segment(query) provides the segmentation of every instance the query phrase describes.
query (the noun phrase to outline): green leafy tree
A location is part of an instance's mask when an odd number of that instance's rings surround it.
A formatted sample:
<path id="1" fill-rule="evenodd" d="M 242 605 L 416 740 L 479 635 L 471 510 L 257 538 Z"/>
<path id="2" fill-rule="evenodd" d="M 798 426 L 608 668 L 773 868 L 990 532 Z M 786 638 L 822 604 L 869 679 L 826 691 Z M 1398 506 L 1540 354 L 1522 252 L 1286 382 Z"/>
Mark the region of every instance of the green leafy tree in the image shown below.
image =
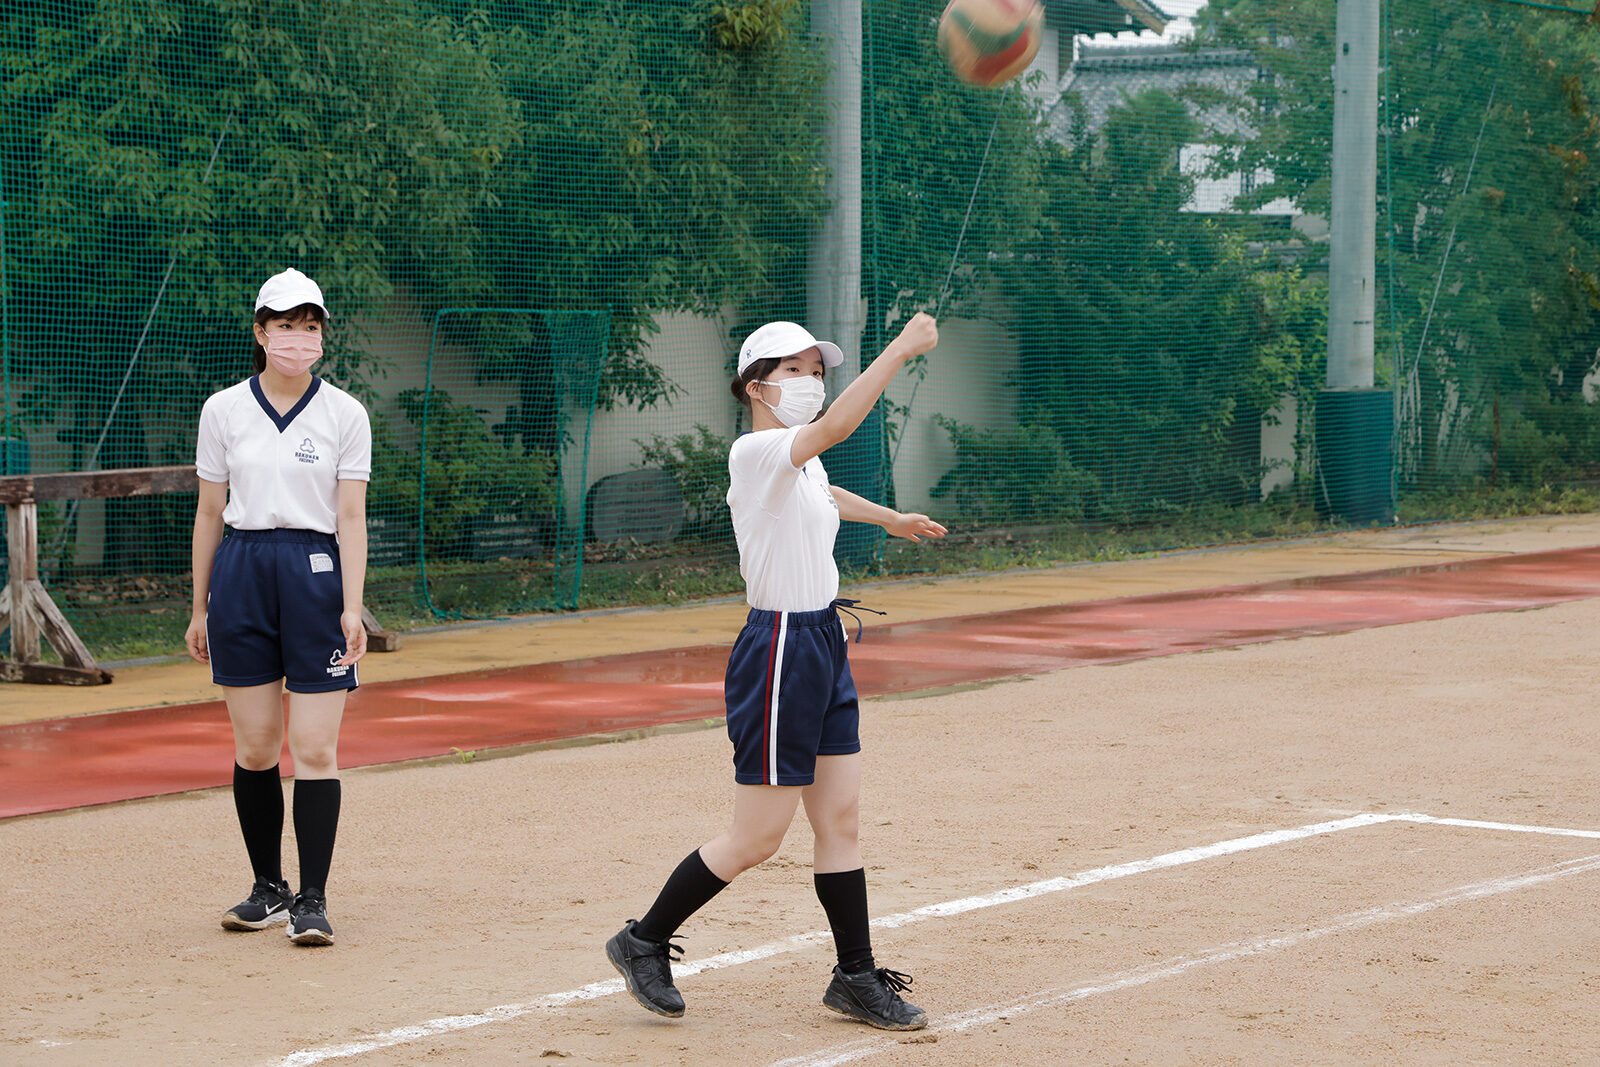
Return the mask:
<path id="1" fill-rule="evenodd" d="M 292 264 L 316 276 L 333 302 L 331 377 L 357 388 L 388 368 L 354 327 L 405 305 L 427 315 L 443 307 L 494 306 L 606 312 L 600 403 L 659 404 L 676 388 L 644 354 L 655 315 L 664 310 L 717 311 L 794 301 L 809 231 L 822 204 L 825 175 L 817 160 L 821 62 L 794 0 L 749 0 L 743 3 L 487 0 L 65 0 L 21 6 L 0 27 L 0 180 L 4 179 L 13 379 L 31 386 L 6 413 L 34 428 L 66 422 L 65 447 L 37 466 L 125 466 L 187 459 L 201 399 L 248 367 L 250 298 L 262 276 Z M 528 316 L 454 319 L 447 340 L 471 342 L 481 379 L 513 386 L 504 428 L 529 450 L 558 461 L 568 403 L 560 334 Z M 125 520 L 110 524 L 110 566 L 149 558 L 149 545 L 173 544 L 172 566 L 186 561 L 180 536 Z M 121 370 L 138 359 L 120 402 Z M 114 505 L 136 519 L 140 503 Z"/>
<path id="2" fill-rule="evenodd" d="M 1043 124 L 1037 100 L 1018 82 L 1003 88 L 975 88 L 956 79 L 936 47 L 936 20 L 944 5 L 936 0 L 885 0 L 864 10 L 863 176 L 864 192 L 864 280 L 868 302 L 867 356 L 881 352 L 891 314 L 933 309 L 950 277 L 945 314 L 967 309 L 993 283 L 996 265 L 1018 249 L 1032 229 L 1042 207 Z M 959 269 L 949 275 L 958 237 L 963 237 Z"/>
<path id="3" fill-rule="evenodd" d="M 1575 18 L 1468 0 L 1442 0 L 1430 4 L 1387 4 L 1380 151 L 1379 313 L 1382 330 L 1380 376 L 1400 392 L 1402 479 L 1415 487 L 1441 482 L 1482 467 L 1520 471 L 1581 470 L 1594 462 L 1562 428 L 1588 419 L 1582 390 L 1600 349 L 1600 176 L 1592 162 L 1600 148 L 1600 33 Z M 1222 166 L 1269 169 L 1273 176 L 1246 204 L 1289 196 L 1304 210 L 1325 215 L 1328 209 L 1335 0 L 1211 0 L 1198 23 L 1203 41 L 1249 48 L 1270 74 L 1234 103 L 1256 132 L 1234 143 Z M 1514 443 L 1501 432 L 1513 419 L 1519 424 Z M 1525 454 L 1501 457 L 1508 445 Z M 1534 451 L 1559 463 L 1535 462 Z"/>
<path id="4" fill-rule="evenodd" d="M 1180 149 L 1202 135 L 1184 103 L 1164 91 L 1138 92 L 1110 111 L 1099 130 L 1089 131 L 1080 113 L 1065 143 L 1049 147 L 1043 185 L 1049 197 L 1035 235 L 1003 280 L 1019 346 L 1019 418 L 1050 430 L 1075 466 L 1095 484 L 1090 515 L 1118 521 L 1147 520 L 1168 511 L 1206 504 L 1248 502 L 1257 491 L 1261 469 L 1253 429 L 1265 411 L 1293 386 L 1296 335 L 1306 327 L 1283 315 L 1262 262 L 1216 220 L 1186 210 L 1195 182 L 1180 170 Z"/>
<path id="5" fill-rule="evenodd" d="M 676 482 L 682 495 L 686 512 L 685 535 L 710 542 L 733 542 L 732 517 L 727 502 L 730 483 L 728 456 L 733 440 L 715 433 L 702 424 L 697 424 L 692 432 L 669 437 L 656 436 L 647 441 L 638 441 L 643 466 L 663 471 Z"/>
<path id="6" fill-rule="evenodd" d="M 950 434 L 958 462 L 940 478 L 929 494 L 936 499 L 948 498 L 958 511 L 963 522 L 978 525 L 1076 521 L 1084 518 L 1096 485 L 1094 477 L 1077 469 L 1057 434 L 1047 426 L 1013 426 L 982 430 L 941 416 L 936 420 Z"/>
<path id="7" fill-rule="evenodd" d="M 355 386 L 373 369 L 350 324 L 384 304 L 409 261 L 449 264 L 469 276 L 489 177 L 518 132 L 514 104 L 496 85 L 484 54 L 485 26 L 453 24 L 410 0 L 329 0 L 317 4 L 236 0 L 98 0 L 92 3 L 27 5 L 0 30 L 0 106 L 9 118 L 0 131 L 0 162 L 7 185 L 13 376 L 32 385 L 18 406 L 40 422 L 67 422 L 65 456 L 43 459 L 64 466 L 131 466 L 188 459 L 198 404 L 210 390 L 247 372 L 250 348 L 245 328 L 259 280 L 286 265 L 302 266 L 333 295 L 332 376 Z M 112 502 L 107 525 L 107 565 L 148 564 L 152 547 L 173 546 L 171 564 L 182 566 L 181 539 L 149 527 L 149 502 Z M 128 365 L 134 368 L 120 402 L 116 398 Z"/>
<path id="8" fill-rule="evenodd" d="M 396 398 L 402 414 L 419 431 L 425 431 L 427 462 L 421 512 L 427 552 L 433 558 L 468 555 L 478 522 L 493 514 L 510 514 L 534 521 L 556 514 L 560 488 L 553 461 L 541 453 L 525 451 L 519 443 L 496 440 L 482 413 L 437 391 L 428 396 L 421 390 L 406 390 Z M 547 541 L 556 533 L 553 529 L 546 532 Z"/>
<path id="9" fill-rule="evenodd" d="M 821 59 L 801 28 L 798 4 L 714 5 L 665 0 L 655 3 L 503 4 L 512 19 L 494 57 L 524 122 L 519 142 L 499 172 L 483 256 L 497 298 L 514 306 L 609 309 L 613 335 L 601 381 L 600 402 L 650 405 L 670 398 L 675 387 L 642 352 L 661 310 L 712 313 L 793 296 L 826 182 L 816 146 L 823 113 L 819 90 Z M 490 375 L 537 379 L 541 359 L 504 344 L 490 358 Z"/>

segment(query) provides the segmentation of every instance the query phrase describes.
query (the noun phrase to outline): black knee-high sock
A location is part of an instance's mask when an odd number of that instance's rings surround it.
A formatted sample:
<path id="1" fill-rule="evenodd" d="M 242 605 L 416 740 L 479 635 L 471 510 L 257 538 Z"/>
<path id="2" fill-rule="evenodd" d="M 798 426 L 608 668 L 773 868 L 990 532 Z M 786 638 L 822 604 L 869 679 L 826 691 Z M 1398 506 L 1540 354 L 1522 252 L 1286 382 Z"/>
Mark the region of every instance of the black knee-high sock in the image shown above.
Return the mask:
<path id="1" fill-rule="evenodd" d="M 233 777 L 233 795 L 238 819 L 254 875 L 276 883 L 282 881 L 281 860 L 281 844 L 284 816 L 284 801 L 278 766 L 262 770 L 248 770 L 235 763 Z"/>
<path id="2" fill-rule="evenodd" d="M 341 801 L 341 782 L 337 779 L 297 779 L 294 786 L 293 815 L 298 848 L 301 891 L 313 888 L 325 891 L 334 848 Z"/>
<path id="3" fill-rule="evenodd" d="M 871 948 L 866 884 L 864 868 L 849 871 L 814 875 L 816 893 L 826 912 L 832 932 L 841 969 L 848 973 L 862 973 L 874 969 L 875 963 Z"/>
<path id="4" fill-rule="evenodd" d="M 729 884 L 719 878 L 706 866 L 697 849 L 686 857 L 671 874 L 651 908 L 634 927 L 635 935 L 648 941 L 665 942 L 692 915 Z"/>

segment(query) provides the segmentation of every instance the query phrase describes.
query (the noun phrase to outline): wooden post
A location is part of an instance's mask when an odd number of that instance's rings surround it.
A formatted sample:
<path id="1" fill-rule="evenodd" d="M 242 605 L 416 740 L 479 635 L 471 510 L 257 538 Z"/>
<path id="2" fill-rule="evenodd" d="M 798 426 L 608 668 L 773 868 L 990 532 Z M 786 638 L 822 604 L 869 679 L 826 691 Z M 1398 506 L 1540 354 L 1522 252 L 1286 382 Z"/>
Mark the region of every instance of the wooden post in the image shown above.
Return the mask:
<path id="1" fill-rule="evenodd" d="M 97 666 L 93 658 L 38 579 L 37 504 L 30 502 L 6 503 L 8 567 L 8 581 L 0 605 L 0 629 L 9 624 L 11 635 L 11 659 L 0 662 L 0 680 L 55 684 L 94 685 L 110 683 L 113 675 Z M 41 633 L 62 657 L 62 665 L 39 663 Z"/>
<path id="2" fill-rule="evenodd" d="M 6 506 L 7 531 L 8 575 L 12 658 L 25 663 L 37 661 L 39 653 L 38 627 L 27 607 L 29 597 L 28 582 L 37 579 L 37 507 L 33 502 Z"/>

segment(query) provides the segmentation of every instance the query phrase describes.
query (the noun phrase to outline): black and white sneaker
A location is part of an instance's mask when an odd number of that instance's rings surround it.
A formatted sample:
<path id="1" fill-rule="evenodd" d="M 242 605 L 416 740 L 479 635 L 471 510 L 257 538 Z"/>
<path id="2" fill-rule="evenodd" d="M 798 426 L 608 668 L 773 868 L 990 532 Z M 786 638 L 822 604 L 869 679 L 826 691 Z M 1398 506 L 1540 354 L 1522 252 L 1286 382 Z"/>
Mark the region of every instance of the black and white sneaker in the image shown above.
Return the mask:
<path id="1" fill-rule="evenodd" d="M 622 930 L 608 940 L 605 947 L 608 959 L 625 980 L 627 990 L 639 1004 L 654 1013 L 671 1018 L 683 1017 L 685 1010 L 685 1003 L 672 978 L 670 962 L 674 951 L 681 960 L 683 951 L 682 946 L 672 942 L 655 942 L 642 939 L 634 934 L 635 920 L 629 920 Z"/>
<path id="2" fill-rule="evenodd" d="M 289 919 L 289 909 L 293 899 L 286 882 L 274 883 L 258 876 L 247 899 L 225 913 L 220 924 L 227 930 L 246 931 L 259 930 Z"/>
<path id="3" fill-rule="evenodd" d="M 326 904 L 323 892 L 316 888 L 308 888 L 296 895 L 289 909 L 289 926 L 286 932 L 292 942 L 303 945 L 331 945 L 334 941 L 334 935 L 326 914 Z"/>
<path id="4" fill-rule="evenodd" d="M 851 975 L 835 965 L 832 979 L 823 998 L 823 1004 L 832 1010 L 880 1029 L 902 1031 L 922 1029 L 928 1024 L 925 1010 L 905 1002 L 898 994 L 912 985 L 912 976 L 882 968 Z"/>

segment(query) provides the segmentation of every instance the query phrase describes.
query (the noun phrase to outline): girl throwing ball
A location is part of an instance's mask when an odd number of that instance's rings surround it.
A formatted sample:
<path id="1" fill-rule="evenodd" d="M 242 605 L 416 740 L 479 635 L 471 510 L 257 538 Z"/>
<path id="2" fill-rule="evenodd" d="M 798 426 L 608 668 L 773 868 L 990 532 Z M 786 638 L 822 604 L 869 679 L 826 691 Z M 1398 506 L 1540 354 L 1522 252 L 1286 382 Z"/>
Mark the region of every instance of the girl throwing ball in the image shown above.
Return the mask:
<path id="1" fill-rule="evenodd" d="M 921 514 L 901 514 L 829 485 L 819 454 L 846 439 L 860 425 L 904 362 L 937 344 L 934 319 L 918 313 L 882 354 L 822 413 L 825 369 L 842 364 L 842 351 L 791 322 L 774 322 L 757 329 L 742 345 L 732 392 L 752 413 L 753 429 L 730 448 L 730 507 L 751 611 L 730 655 L 725 684 L 728 731 L 734 746 L 735 794 L 731 828 L 690 854 L 677 866 L 642 920 L 631 920 L 605 945 L 608 957 L 639 1004 L 661 1016 L 680 1017 L 686 1008 L 670 974 L 669 941 L 679 926 L 741 873 L 775 855 L 801 802 L 815 832 L 814 885 L 831 927 L 838 958 L 822 1003 L 835 1011 L 884 1030 L 914 1030 L 927 1025 L 925 1013 L 899 996 L 912 982 L 908 975 L 877 967 L 871 947 L 865 874 L 858 834 L 861 769 L 857 695 L 847 659 L 847 637 L 837 609 L 839 576 L 832 553 L 840 519 L 872 523 L 909 540 L 942 536 L 946 529 Z"/>
<path id="2" fill-rule="evenodd" d="M 224 914 L 222 925 L 229 930 L 258 930 L 286 920 L 289 939 L 305 946 L 333 944 L 325 894 L 341 803 L 336 746 L 346 695 L 358 685 L 356 664 L 367 651 L 362 606 L 367 545 L 365 494 L 371 470 L 371 433 L 367 412 L 358 401 L 310 372 L 321 355 L 327 311 L 319 286 L 293 268 L 269 278 L 259 291 L 254 318 L 254 375 L 208 398 L 198 430 L 197 463 L 200 490 L 193 539 L 194 616 L 185 637 L 192 657 L 211 666 L 214 681 L 224 692 L 235 741 L 234 800 L 255 881 L 247 899 Z M 284 806 L 278 763 L 285 736 L 283 689 L 290 693 L 287 738 L 294 765 L 293 816 L 299 856 L 300 891 L 292 895 L 280 869 Z"/>

